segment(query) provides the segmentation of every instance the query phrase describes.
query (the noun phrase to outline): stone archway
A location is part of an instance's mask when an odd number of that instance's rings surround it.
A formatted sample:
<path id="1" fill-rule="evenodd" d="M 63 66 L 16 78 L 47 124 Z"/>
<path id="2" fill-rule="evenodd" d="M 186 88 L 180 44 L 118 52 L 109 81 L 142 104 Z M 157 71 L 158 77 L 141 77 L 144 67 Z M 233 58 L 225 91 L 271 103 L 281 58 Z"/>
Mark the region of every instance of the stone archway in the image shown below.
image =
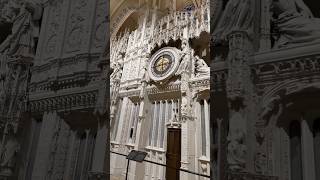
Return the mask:
<path id="1" fill-rule="evenodd" d="M 267 129 L 268 134 L 266 138 L 268 142 L 268 150 L 272 155 L 268 158 L 273 162 L 268 166 L 273 168 L 273 174 L 279 176 L 279 179 L 296 179 L 298 175 L 304 180 L 308 179 L 312 180 L 316 180 L 316 173 L 314 156 L 315 156 L 313 125 L 316 119 L 320 118 L 320 110 L 318 103 L 320 100 L 320 89 L 318 84 L 313 84 L 305 85 L 294 83 L 296 84 L 291 84 L 285 88 L 280 88 L 274 93 L 273 97 L 278 96 L 277 100 L 272 102 L 272 106 L 268 106 L 274 108 L 269 112 L 277 113 L 276 108 L 280 111 L 277 116 L 270 116 Z M 294 123 L 298 124 L 299 133 L 297 130 L 292 131 L 292 126 Z M 297 87 L 293 90 L 289 91 L 292 87 Z"/>

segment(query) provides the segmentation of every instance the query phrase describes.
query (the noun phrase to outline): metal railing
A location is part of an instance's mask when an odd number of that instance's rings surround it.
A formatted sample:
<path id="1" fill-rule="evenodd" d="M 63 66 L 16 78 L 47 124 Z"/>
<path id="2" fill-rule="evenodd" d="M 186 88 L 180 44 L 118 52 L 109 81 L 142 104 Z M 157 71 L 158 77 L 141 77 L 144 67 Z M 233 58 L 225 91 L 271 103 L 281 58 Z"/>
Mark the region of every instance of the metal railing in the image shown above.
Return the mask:
<path id="1" fill-rule="evenodd" d="M 210 178 L 211 176 L 203 174 L 202 174 L 195 172 L 184 169 L 171 167 L 166 165 L 166 164 L 159 163 L 147 160 L 142 160 L 145 162 L 161 166 L 172 169 L 175 169 L 176 171 L 180 171 L 195 175 L 207 178 Z M 116 152 L 110 151 L 111 153 L 116 154 L 118 155 L 127 157 L 127 155 L 125 154 L 120 153 Z"/>

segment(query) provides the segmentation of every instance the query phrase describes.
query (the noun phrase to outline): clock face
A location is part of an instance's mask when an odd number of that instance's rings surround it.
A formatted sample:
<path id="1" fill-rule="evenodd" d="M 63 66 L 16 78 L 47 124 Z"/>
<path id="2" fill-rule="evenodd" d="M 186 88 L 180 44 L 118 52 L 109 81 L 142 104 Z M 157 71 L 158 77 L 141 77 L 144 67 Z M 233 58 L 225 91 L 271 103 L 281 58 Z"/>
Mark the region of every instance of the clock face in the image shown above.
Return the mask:
<path id="1" fill-rule="evenodd" d="M 172 47 L 167 47 L 161 49 L 154 54 L 151 58 L 148 70 L 151 79 L 155 81 L 161 81 L 166 79 L 170 77 L 176 70 L 178 66 L 180 57 L 177 49 Z"/>
<path id="2" fill-rule="evenodd" d="M 158 76 L 162 76 L 164 75 L 172 68 L 173 64 L 173 59 L 171 55 L 172 54 L 165 54 L 167 53 L 160 55 L 155 61 L 152 68 L 153 70 L 154 75 Z"/>

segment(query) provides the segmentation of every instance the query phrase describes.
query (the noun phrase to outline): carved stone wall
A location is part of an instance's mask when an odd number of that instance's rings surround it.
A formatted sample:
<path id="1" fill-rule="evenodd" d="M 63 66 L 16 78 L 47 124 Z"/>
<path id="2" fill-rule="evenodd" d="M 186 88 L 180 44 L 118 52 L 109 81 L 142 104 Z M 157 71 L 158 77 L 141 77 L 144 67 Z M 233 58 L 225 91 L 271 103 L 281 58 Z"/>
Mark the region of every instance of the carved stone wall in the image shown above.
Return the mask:
<path id="1" fill-rule="evenodd" d="M 233 31 L 228 34 L 226 39 L 216 35 L 227 23 L 219 24 L 227 17 L 232 22 L 236 22 L 240 16 L 234 17 L 229 11 L 228 6 L 236 7 L 235 12 L 249 10 L 243 7 L 237 7 L 237 2 L 230 0 L 222 11 L 217 10 L 213 17 L 218 17 L 214 24 L 212 44 L 216 52 L 212 54 L 211 77 L 216 87 L 212 89 L 211 96 L 216 97 L 223 95 L 225 103 L 231 98 L 242 96 L 245 100 L 244 109 L 238 116 L 248 120 L 245 129 L 248 134 L 245 138 L 246 149 L 249 154 L 242 159 L 246 166 L 241 173 L 227 168 L 223 165 L 231 160 L 239 160 L 233 154 L 222 157 L 222 162 L 218 161 L 218 171 L 232 179 L 291 179 L 291 171 L 301 171 L 291 169 L 290 158 L 290 138 L 288 130 L 288 125 L 292 119 L 301 119 L 301 127 L 305 127 L 305 122 L 311 123 L 310 117 L 305 117 L 303 112 L 317 112 L 317 108 L 313 106 L 313 98 L 318 100 L 319 68 L 318 59 L 319 53 L 316 47 L 319 47 L 317 35 L 313 32 L 313 28 L 318 28 L 318 24 L 309 27 L 310 32 L 301 36 L 292 25 L 291 35 L 296 37 L 286 41 L 283 36 L 286 32 L 276 28 L 279 24 L 272 24 L 281 22 L 273 18 L 282 18 L 274 7 L 281 6 L 283 11 L 292 12 L 296 11 L 290 2 L 281 1 L 278 5 L 275 1 L 255 1 L 251 11 L 258 15 L 251 20 L 248 15 L 246 21 L 242 21 L 241 25 L 252 22 L 251 26 L 241 26 L 235 25 Z M 253 47 L 251 51 L 234 53 L 242 48 L 234 49 L 232 44 L 236 38 L 235 34 L 252 32 L 248 39 Z M 228 114 L 230 119 L 225 127 L 231 133 L 234 121 L 231 117 L 234 113 L 232 103 L 227 112 L 220 108 L 212 111 L 216 115 L 214 121 L 219 120 L 219 114 Z M 313 167 L 303 164 L 308 155 L 304 155 L 302 162 L 303 179 L 314 179 Z M 310 15 L 298 20 L 298 16 L 293 18 L 297 24 L 306 24 L 310 21 L 318 21 L 317 17 Z M 230 64 L 230 56 L 240 63 L 243 58 L 247 64 L 237 69 Z M 308 12 L 308 7 L 304 6 L 301 0 L 296 6 Z M 226 144 L 221 144 L 217 152 L 225 151 Z M 308 147 L 312 145 L 310 137 L 304 140 Z M 225 142 L 230 136 L 220 136 L 220 141 Z M 309 130 L 305 128 L 303 137 L 308 136 Z M 314 94 L 312 98 L 307 95 L 311 90 Z M 301 106 L 303 102 L 311 105 L 307 107 Z M 309 40 L 296 42 L 300 38 Z M 287 20 L 286 23 L 293 25 L 292 21 Z M 250 5 L 253 1 L 247 1 L 246 5 Z M 227 178 L 220 175 L 219 179 Z M 243 127 L 242 123 L 236 127 Z M 305 149 L 310 154 L 314 153 Z M 244 85 L 244 91 L 240 85 Z M 237 153 L 240 157 L 241 152 Z"/>
<path id="2" fill-rule="evenodd" d="M 196 45 L 191 45 L 190 41 L 195 41 L 207 48 L 209 46 L 200 41 L 209 33 L 209 2 L 205 1 L 196 8 L 192 8 L 187 11 L 173 11 L 166 15 L 160 10 L 151 8 L 142 11 L 136 10 L 142 14 L 139 20 L 138 28 L 112 39 L 111 44 L 111 67 L 114 67 L 111 81 L 115 82 L 120 63 L 120 78 L 117 84 L 111 84 L 112 91 L 118 91 L 111 94 L 117 94 L 117 99 L 113 98 L 115 104 L 110 110 L 114 115 L 111 129 L 113 138 L 111 142 L 111 152 L 127 154 L 133 149 L 147 151 L 147 160 L 166 164 L 167 128 L 177 128 L 181 129 L 181 168 L 209 176 L 210 172 L 209 144 L 203 152 L 199 143 L 202 137 L 208 140 L 209 136 L 209 93 L 209 67 L 199 54 L 195 55 Z M 151 73 L 152 59 L 156 60 L 156 52 L 164 47 L 175 50 L 180 55 L 174 61 L 178 61 L 176 70 L 162 80 L 157 81 Z M 165 179 L 166 168 L 153 164 L 131 163 L 129 171 L 129 176 L 134 179 L 149 179 L 153 177 L 160 179 Z M 124 158 L 116 154 L 111 153 L 111 179 L 124 178 L 125 168 Z M 139 113 L 135 115 L 140 119 L 135 127 L 131 126 L 132 121 L 131 104 L 140 104 Z M 180 172 L 180 179 L 196 179 L 194 174 Z M 206 101 L 206 105 L 201 106 L 204 113 L 200 119 L 200 100 Z M 131 128 L 135 133 L 136 141 L 129 141 Z M 207 124 L 201 126 L 200 121 Z M 195 110 L 196 105 L 199 109 Z M 123 23 L 119 20 L 119 24 Z M 180 45 L 181 41 L 184 45 Z"/>
<path id="3" fill-rule="evenodd" d="M 106 146 L 94 146 L 95 142 L 94 134 L 99 128 L 99 143 L 106 143 L 108 129 L 105 126 L 107 109 L 106 96 L 107 92 L 106 81 L 106 49 L 107 45 L 106 34 L 109 21 L 107 8 L 108 0 L 87 1 L 81 0 L 54 0 L 52 1 L 33 1 L 22 6 L 18 3 L 13 2 L 1 7 L 1 13 L 8 13 L 13 9 L 17 14 L 17 18 L 12 16 L 13 22 L 8 22 L 10 18 L 3 22 L 1 18 L 1 23 L 13 23 L 11 34 L 0 45 L 1 62 L 0 79 L 1 84 L 5 89 L 1 88 L 0 108 L 1 112 L 0 120 L 3 131 L 0 153 L 7 152 L 2 147 L 6 142 L 7 148 L 14 145 L 13 137 L 17 137 L 18 141 L 21 145 L 21 149 L 17 150 L 12 149 L 12 153 L 6 153 L 5 165 L 11 156 L 10 166 L 1 168 L 0 176 L 8 178 L 16 175 L 21 179 L 72 179 L 79 176 L 89 179 L 89 171 L 93 174 L 92 178 L 105 176 L 106 172 L 104 161 L 91 166 L 92 157 L 102 155 L 107 150 Z M 93 135 L 86 145 L 91 147 L 82 152 L 87 159 L 81 174 L 74 174 L 73 165 L 80 157 L 74 155 L 73 150 L 80 147 L 75 146 L 76 138 L 73 133 L 84 129 L 88 132 L 88 128 Z M 22 129 L 25 121 L 43 122 L 36 128 Z M 25 163 L 25 158 L 36 156 L 29 161 Z M 12 162 L 22 162 L 22 164 L 16 164 L 11 167 Z M 29 144 L 22 143 L 25 141 L 30 142 Z M 23 134 L 29 135 L 24 138 Z M 75 165 L 80 166 L 78 161 Z M 1 3 L 8 3 L 2 0 Z M 31 132 L 35 130 L 39 132 Z"/>

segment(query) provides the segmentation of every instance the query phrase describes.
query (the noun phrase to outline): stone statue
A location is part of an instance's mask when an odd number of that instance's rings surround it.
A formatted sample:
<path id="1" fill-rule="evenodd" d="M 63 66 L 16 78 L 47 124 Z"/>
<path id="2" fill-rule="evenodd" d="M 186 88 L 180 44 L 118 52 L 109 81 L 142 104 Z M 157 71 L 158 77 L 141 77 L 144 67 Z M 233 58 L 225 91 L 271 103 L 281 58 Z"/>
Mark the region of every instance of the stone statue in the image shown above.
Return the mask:
<path id="1" fill-rule="evenodd" d="M 274 26 L 272 32 L 277 35 L 274 36 L 275 41 L 274 48 L 278 48 L 290 45 L 291 44 L 295 44 L 311 42 L 316 41 L 320 39 L 320 19 L 313 16 L 309 8 L 304 4 L 303 0 L 273 0 L 271 6 L 271 10 L 273 13 L 273 17 L 272 22 Z"/>
<path id="2" fill-rule="evenodd" d="M 4 53 L 4 51 L 8 49 L 7 54 L 12 57 L 21 57 L 33 58 L 35 53 L 35 38 L 39 36 L 39 26 L 37 21 L 40 20 L 42 12 L 42 7 L 38 4 L 25 1 L 19 2 L 21 1 L 9 1 L 5 7 L 3 11 L 3 15 L 8 23 L 12 23 L 13 24 L 12 28 L 12 32 L 5 40 L 0 46 L 0 53 Z"/>
<path id="3" fill-rule="evenodd" d="M 218 39 L 221 40 L 227 40 L 229 34 L 230 34 L 234 31 L 244 31 L 248 33 L 249 36 L 253 33 L 252 26 L 254 11 L 254 0 L 229 0 L 227 4 L 220 20 L 215 31 L 213 32 L 213 36 Z"/>
<path id="4" fill-rule="evenodd" d="M 114 70 L 110 76 L 110 78 L 111 82 L 120 81 L 122 74 L 122 66 L 120 62 L 116 62 L 114 65 Z"/>
<path id="5" fill-rule="evenodd" d="M 274 109 L 278 107 L 276 106 L 280 103 L 281 97 L 278 95 L 277 95 L 269 99 L 268 100 L 268 101 L 263 104 L 263 110 L 260 115 L 260 119 L 269 119 L 270 113 L 271 113 L 276 110 Z"/>
<path id="6" fill-rule="evenodd" d="M 182 42 L 181 49 L 182 47 L 181 55 L 181 59 L 182 59 L 178 69 L 176 73 L 176 75 L 181 75 L 183 71 L 184 73 L 185 71 L 189 72 L 190 71 L 191 57 L 191 52 L 188 41 L 187 39 L 183 39 Z"/>
<path id="7" fill-rule="evenodd" d="M 195 65 L 196 63 L 195 71 L 196 69 L 195 73 L 196 77 L 205 76 L 209 76 L 210 74 L 210 68 L 203 59 L 199 58 L 199 56 L 195 56 L 195 61 L 196 59 Z"/>
<path id="8" fill-rule="evenodd" d="M 240 112 L 235 111 L 235 112 L 231 113 L 233 114 L 230 119 L 230 123 L 229 132 L 227 139 L 229 143 L 228 144 L 227 151 L 228 155 L 227 159 L 230 170 L 236 171 L 240 171 L 244 170 L 246 162 L 246 155 L 247 149 L 245 144 L 245 140 L 246 136 L 244 124 L 245 124 L 244 118 L 242 116 Z"/>
<path id="9" fill-rule="evenodd" d="M 110 102 L 111 108 L 110 106 L 111 110 L 110 113 L 114 113 L 118 95 L 119 91 L 120 83 L 122 75 L 122 56 L 123 55 L 119 54 L 117 60 L 114 65 L 113 69 L 114 69 L 113 73 L 110 76 L 110 96 L 111 104 Z"/>
<path id="10" fill-rule="evenodd" d="M 245 145 L 243 144 L 244 138 L 244 133 L 243 133 L 240 131 L 239 131 L 236 136 L 234 136 L 228 137 L 229 142 L 227 152 L 228 152 L 228 156 L 227 158 L 230 170 L 238 171 L 242 171 L 245 167 L 246 160 L 245 158 L 247 149 Z"/>
<path id="11" fill-rule="evenodd" d="M 146 54 L 143 58 L 143 66 L 141 70 L 140 75 L 141 82 L 149 82 L 150 80 L 149 75 L 147 69 L 148 65 L 147 61 L 148 63 L 149 56 L 147 55 Z"/>
<path id="12" fill-rule="evenodd" d="M 1 173 L 11 175 L 12 171 L 13 171 L 12 168 L 13 168 L 15 163 L 15 159 L 16 155 L 20 148 L 20 146 L 17 140 L 14 136 L 9 136 L 9 137 L 1 153 L 1 165 L 0 163 L 1 169 Z"/>
<path id="13" fill-rule="evenodd" d="M 181 120 L 179 114 L 179 108 L 173 108 L 172 115 L 170 119 L 169 120 L 166 125 L 169 127 L 173 128 L 177 128 L 181 127 Z"/>
<path id="14" fill-rule="evenodd" d="M 188 98 L 184 96 L 182 96 L 181 99 L 181 115 L 184 116 L 188 116 L 190 111 L 189 105 Z"/>

